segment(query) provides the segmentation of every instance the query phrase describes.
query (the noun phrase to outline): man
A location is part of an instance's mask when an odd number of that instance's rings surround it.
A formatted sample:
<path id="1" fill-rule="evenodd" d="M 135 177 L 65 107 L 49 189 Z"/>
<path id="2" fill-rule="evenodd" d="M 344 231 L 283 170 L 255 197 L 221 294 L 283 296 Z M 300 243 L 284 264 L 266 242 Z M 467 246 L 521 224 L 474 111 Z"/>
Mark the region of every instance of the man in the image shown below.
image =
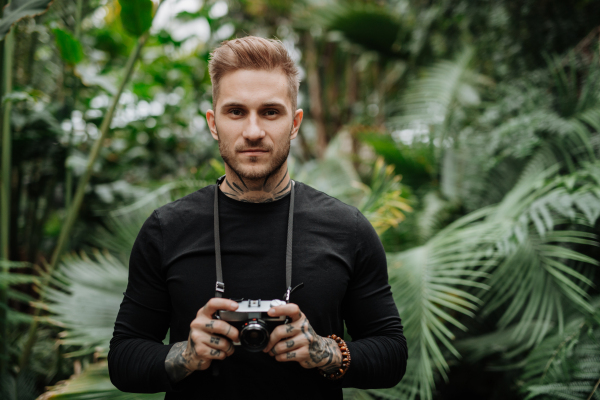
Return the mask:
<path id="1" fill-rule="evenodd" d="M 395 386 L 405 373 L 407 352 L 401 322 L 388 285 L 385 254 L 378 236 L 364 216 L 356 209 L 290 178 L 286 167 L 291 140 L 297 136 L 304 112 L 295 108 L 299 83 L 297 68 L 280 42 L 256 37 L 247 37 L 225 42 L 212 53 L 209 69 L 213 85 L 213 109 L 206 113 L 209 128 L 225 162 L 226 176 L 218 182 L 156 210 L 145 222 L 132 249 L 128 287 L 118 315 L 108 358 L 110 377 L 117 389 L 130 392 L 167 392 L 165 399 L 309 398 L 314 399 L 342 398 L 342 387 L 374 388 Z M 222 310 L 235 311 L 239 304 L 231 299 L 286 299 L 290 301 L 267 311 L 270 317 L 286 316 L 290 319 L 273 330 L 265 350 L 253 353 L 233 344 L 239 341 L 239 330 L 215 315 Z M 352 340 L 345 346 L 327 335 L 344 336 L 344 321 Z M 170 327 L 170 345 L 161 344 Z M 291 288 L 302 284 L 304 288 L 290 293 Z M 215 267 L 219 258 L 222 268 Z"/>

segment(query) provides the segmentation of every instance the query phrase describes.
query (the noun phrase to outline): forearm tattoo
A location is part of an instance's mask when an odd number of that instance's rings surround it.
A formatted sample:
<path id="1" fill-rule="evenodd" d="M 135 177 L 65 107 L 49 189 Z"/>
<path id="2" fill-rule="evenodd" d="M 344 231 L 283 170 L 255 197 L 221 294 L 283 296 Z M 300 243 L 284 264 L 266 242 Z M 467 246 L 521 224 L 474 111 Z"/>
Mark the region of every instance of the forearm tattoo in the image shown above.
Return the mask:
<path id="1" fill-rule="evenodd" d="M 266 177 L 262 182 L 250 184 L 250 182 L 247 183 L 239 174 L 233 171 L 234 177 L 226 178 L 223 185 L 221 185 L 221 189 L 227 196 L 239 201 L 244 202 L 264 203 L 276 201 L 286 196 L 291 189 L 292 182 L 290 178 L 287 169 L 285 173 L 278 182 L 274 181 L 276 171 Z M 234 181 L 238 180 L 239 184 Z M 283 183 L 287 180 L 287 184 Z"/>
<path id="2" fill-rule="evenodd" d="M 334 340 L 322 337 L 316 334 L 305 315 L 300 327 L 301 331 L 305 336 L 308 342 L 310 361 L 305 361 L 305 365 L 309 368 L 320 367 L 324 372 L 329 373 L 338 370 L 342 364 L 342 360 L 341 353 L 337 344 Z"/>
<path id="3" fill-rule="evenodd" d="M 183 341 L 179 342 L 172 346 L 165 360 L 165 368 L 170 381 L 173 383 L 179 382 L 201 366 L 204 361 L 194 362 L 193 355 L 195 345 L 190 335 L 188 342 Z"/>

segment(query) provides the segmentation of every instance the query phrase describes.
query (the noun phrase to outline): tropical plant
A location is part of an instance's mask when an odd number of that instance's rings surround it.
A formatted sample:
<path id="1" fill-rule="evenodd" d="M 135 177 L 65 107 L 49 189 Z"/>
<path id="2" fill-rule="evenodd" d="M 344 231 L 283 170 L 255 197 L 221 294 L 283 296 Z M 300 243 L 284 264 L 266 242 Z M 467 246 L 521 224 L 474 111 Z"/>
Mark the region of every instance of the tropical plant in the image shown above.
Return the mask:
<path id="1" fill-rule="evenodd" d="M 597 259 L 600 135 L 600 71 L 597 54 L 599 2 L 577 0 L 575 5 L 565 1 L 499 0 L 491 4 L 468 0 L 369 2 L 343 0 L 295 2 L 277 0 L 192 2 L 172 0 L 155 20 L 137 65 L 115 107 L 126 64 L 150 25 L 154 0 L 120 2 L 116 0 L 11 0 L 1 21 L 15 30 L 13 68 L 4 69 L 15 89 L 4 83 L 3 139 L 0 258 L 34 263 L 34 268 L 5 268 L 0 279 L 0 337 L 8 353 L 3 398 L 29 398 L 77 371 L 77 375 L 47 395 L 75 398 L 128 397 L 113 390 L 102 362 L 110 329 L 98 322 L 83 330 L 75 323 L 80 311 L 58 305 L 76 296 L 84 297 L 91 276 L 97 278 L 88 289 L 118 301 L 119 296 L 100 284 L 109 272 L 123 277 L 129 249 L 143 220 L 153 208 L 205 184 L 224 172 L 202 115 L 211 105 L 210 81 L 206 69 L 210 50 L 223 39 L 250 34 L 281 38 L 304 73 L 298 105 L 305 110 L 305 122 L 293 147 L 289 173 L 298 179 L 358 207 L 376 226 L 389 256 L 389 273 L 410 346 L 408 374 L 399 387 L 386 391 L 344 390 L 346 398 L 439 397 L 439 390 L 460 385 L 453 375 L 476 367 L 472 381 L 479 382 L 491 365 L 497 369 L 497 385 L 511 395 L 536 398 L 585 398 L 595 395 L 596 379 L 578 371 L 597 371 L 598 360 L 583 354 L 595 352 L 597 303 L 590 300 L 598 284 Z M 38 343 L 30 345 L 24 333 L 33 313 L 39 314 Z M 54 274 L 44 274 L 46 260 L 61 249 L 80 251 L 55 260 Z M 52 293 L 56 315 L 48 314 L 38 293 Z M 18 372 L 17 358 L 31 350 L 29 367 Z M 2 64 L 11 64 L 9 37 Z M 74 190 L 85 190 L 79 212 Z M 111 319 L 108 299 L 102 321 Z M 492 387 L 478 397 L 492 398 Z"/>
<path id="2" fill-rule="evenodd" d="M 598 376 L 600 372 L 600 330 L 598 314 L 592 316 L 576 314 L 568 318 L 563 329 L 557 329 L 540 343 L 527 357 L 524 372 L 522 376 L 523 384 L 521 389 L 526 395 L 525 399 L 571 399 L 583 400 L 600 399 L 600 394 L 598 390 L 600 383 Z M 598 305 L 597 298 L 593 305 Z"/>

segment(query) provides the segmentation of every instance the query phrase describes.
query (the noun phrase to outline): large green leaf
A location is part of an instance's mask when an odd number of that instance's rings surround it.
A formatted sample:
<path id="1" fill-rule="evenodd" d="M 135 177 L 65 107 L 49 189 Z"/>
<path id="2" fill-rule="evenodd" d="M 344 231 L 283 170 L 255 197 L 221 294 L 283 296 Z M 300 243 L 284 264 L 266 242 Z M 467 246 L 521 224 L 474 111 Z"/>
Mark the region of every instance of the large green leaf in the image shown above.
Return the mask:
<path id="1" fill-rule="evenodd" d="M 82 46 L 80 42 L 70 33 L 64 30 L 59 28 L 54 28 L 53 32 L 55 36 L 57 45 L 59 49 L 62 59 L 68 64 L 74 65 L 82 61 L 84 57 Z"/>
<path id="2" fill-rule="evenodd" d="M 36 16 L 46 12 L 49 7 L 53 2 L 53 0 L 12 0 L 4 9 L 3 17 L 0 21 L 0 40 L 2 40 L 10 30 L 13 24 L 24 18 L 29 17 Z"/>
<path id="3" fill-rule="evenodd" d="M 151 0 L 120 0 L 121 10 L 120 16 L 123 27 L 127 32 L 136 37 L 139 37 L 145 33 L 152 25 L 153 14 L 153 4 Z"/>
<path id="4" fill-rule="evenodd" d="M 394 46 L 401 28 L 400 21 L 386 9 L 369 4 L 360 4 L 356 3 L 338 7 L 332 14 L 329 23 L 329 29 L 342 32 L 347 39 L 363 46 L 369 50 L 373 50 L 388 55 L 392 55 L 397 54 L 399 49 Z"/>

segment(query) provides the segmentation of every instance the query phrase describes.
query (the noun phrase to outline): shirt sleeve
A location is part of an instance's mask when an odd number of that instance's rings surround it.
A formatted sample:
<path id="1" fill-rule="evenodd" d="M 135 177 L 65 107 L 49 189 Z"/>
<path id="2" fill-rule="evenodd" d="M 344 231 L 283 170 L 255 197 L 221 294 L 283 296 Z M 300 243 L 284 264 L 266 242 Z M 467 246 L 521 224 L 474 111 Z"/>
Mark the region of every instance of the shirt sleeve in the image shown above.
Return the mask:
<path id="1" fill-rule="evenodd" d="M 351 365 L 341 384 L 346 387 L 366 388 L 386 388 L 395 386 L 402 378 L 406 370 L 407 356 L 407 345 L 398 311 L 394 301 L 388 279 L 386 255 L 380 240 L 372 225 L 361 213 L 357 211 L 355 259 L 354 271 L 342 305 L 342 311 L 348 333 L 353 340 L 347 344 L 351 357 Z"/>
<path id="2" fill-rule="evenodd" d="M 111 382 L 122 392 L 153 393 L 173 390 L 165 368 L 165 359 L 172 345 L 164 345 L 163 341 L 169 328 L 170 310 L 170 299 L 161 267 L 163 241 L 158 213 L 156 210 L 146 221 L 138 234 L 130 255 L 128 284 L 115 324 L 108 355 L 108 365 Z"/>

